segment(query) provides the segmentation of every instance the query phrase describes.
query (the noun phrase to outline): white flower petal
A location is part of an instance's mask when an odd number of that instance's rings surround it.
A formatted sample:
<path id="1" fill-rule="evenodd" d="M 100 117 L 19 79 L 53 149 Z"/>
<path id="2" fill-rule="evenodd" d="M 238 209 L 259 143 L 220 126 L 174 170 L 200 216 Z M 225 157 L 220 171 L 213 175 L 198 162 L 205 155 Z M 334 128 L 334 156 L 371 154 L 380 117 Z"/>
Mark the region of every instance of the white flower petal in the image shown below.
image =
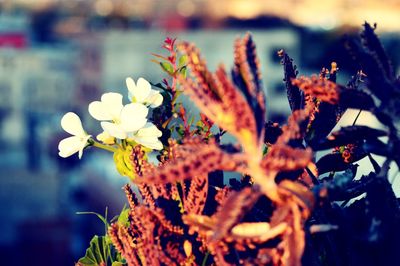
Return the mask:
<path id="1" fill-rule="evenodd" d="M 108 105 L 117 105 L 122 104 L 122 100 L 123 96 L 119 93 L 110 92 L 108 93 L 104 93 L 101 98 L 101 102 L 102 102 Z"/>
<path id="2" fill-rule="evenodd" d="M 82 147 L 82 143 L 81 138 L 76 136 L 72 136 L 64 139 L 60 141 L 58 146 L 59 152 L 59 156 L 63 157 L 64 158 L 68 157 L 77 152 L 82 148 L 82 149 L 83 149 L 86 143 Z"/>
<path id="3" fill-rule="evenodd" d="M 102 95 L 101 100 L 102 104 L 103 103 L 106 110 L 105 111 L 114 119 L 118 118 L 123 107 L 122 100 L 123 96 L 122 95 L 118 93 L 114 93 L 110 92 L 111 93 L 106 93 Z"/>
<path id="4" fill-rule="evenodd" d="M 133 139 L 138 143 L 146 147 L 157 150 L 161 150 L 163 147 L 161 141 L 159 141 L 158 137 L 162 136 L 162 132 L 153 124 L 149 122 L 144 126 L 144 127 L 139 130 L 138 131 L 134 136 L 133 134 Z"/>
<path id="5" fill-rule="evenodd" d="M 97 135 L 96 138 L 98 140 L 102 142 L 107 139 L 111 137 L 113 137 L 105 131 L 103 131 L 103 132 Z"/>
<path id="6" fill-rule="evenodd" d="M 120 125 L 123 130 L 128 133 L 133 132 L 134 132 L 140 129 L 146 124 L 147 120 L 146 118 L 144 119 L 131 118 L 131 120 L 126 120 Z"/>
<path id="7" fill-rule="evenodd" d="M 107 108 L 103 103 L 98 101 L 93 101 L 95 102 L 90 103 L 88 109 L 89 112 L 91 116 L 97 120 L 101 121 L 108 120 L 112 120 L 112 117 L 107 110 Z"/>
<path id="8" fill-rule="evenodd" d="M 136 90 L 136 86 L 135 82 L 131 77 L 127 77 L 125 81 L 126 81 L 126 85 L 128 89 L 129 92 L 133 94 L 134 94 L 135 90 Z"/>
<path id="9" fill-rule="evenodd" d="M 100 141 L 106 144 L 111 145 L 115 144 L 115 138 L 109 134 L 105 131 L 101 132 L 103 133 L 98 134 L 96 138 Z"/>
<path id="10" fill-rule="evenodd" d="M 153 124 L 149 122 L 135 134 L 135 136 L 140 137 L 160 137 L 162 136 L 162 132 Z"/>
<path id="11" fill-rule="evenodd" d="M 143 127 L 146 124 L 147 120 L 148 109 L 145 105 L 138 103 L 133 103 L 125 105 L 121 112 L 120 118 L 121 126 L 125 131 L 130 132 L 136 131 Z"/>
<path id="12" fill-rule="evenodd" d="M 109 122 L 101 122 L 101 125 L 104 131 L 105 131 L 110 135 L 116 138 L 120 139 L 124 139 L 128 136 L 127 135 L 123 128 L 119 125 Z"/>
<path id="13" fill-rule="evenodd" d="M 136 85 L 134 80 L 130 77 L 126 78 L 126 85 L 128 89 L 128 97 L 131 102 L 136 102 L 136 99 L 134 97 L 134 93 L 136 90 Z"/>
<path id="14" fill-rule="evenodd" d="M 82 126 L 81 120 L 80 120 L 79 116 L 72 112 L 68 112 L 62 117 L 61 122 L 61 127 L 68 133 L 72 135 L 81 136 L 86 136 L 86 134 Z"/>
<path id="15" fill-rule="evenodd" d="M 151 92 L 151 85 L 148 81 L 143 78 L 139 78 L 136 85 L 134 90 L 131 91 L 136 101 L 140 103 L 144 103 L 148 97 Z"/>
<path id="16" fill-rule="evenodd" d="M 161 105 L 163 101 L 163 96 L 158 91 L 154 90 L 152 90 L 149 96 L 146 101 L 150 104 L 150 107 L 155 108 Z"/>
<path id="17" fill-rule="evenodd" d="M 163 144 L 159 141 L 157 137 L 151 137 L 153 136 L 147 137 L 141 137 L 133 136 L 133 139 L 138 143 L 144 146 L 152 149 L 159 150 L 163 149 Z"/>
<path id="18" fill-rule="evenodd" d="M 79 150 L 78 155 L 79 159 L 81 159 L 83 154 L 83 151 L 87 144 L 87 142 L 91 136 L 89 135 L 84 138 L 82 139 L 81 137 L 81 144 L 82 144 Z"/>

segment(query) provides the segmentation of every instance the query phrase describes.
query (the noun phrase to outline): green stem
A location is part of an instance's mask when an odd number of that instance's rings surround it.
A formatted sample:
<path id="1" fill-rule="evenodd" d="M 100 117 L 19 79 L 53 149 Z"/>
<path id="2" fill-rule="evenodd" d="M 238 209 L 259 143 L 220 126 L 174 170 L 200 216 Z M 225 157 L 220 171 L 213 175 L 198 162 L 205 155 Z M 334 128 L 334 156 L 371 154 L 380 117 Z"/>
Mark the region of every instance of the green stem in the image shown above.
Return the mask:
<path id="1" fill-rule="evenodd" d="M 201 266 L 205 266 L 208 258 L 210 254 L 210 252 L 207 252 L 205 255 L 205 256 L 202 262 Z"/>
<path id="2" fill-rule="evenodd" d="M 110 146 L 94 141 L 93 142 L 93 146 L 98 148 L 106 150 L 114 153 L 114 152 L 118 150 Z"/>

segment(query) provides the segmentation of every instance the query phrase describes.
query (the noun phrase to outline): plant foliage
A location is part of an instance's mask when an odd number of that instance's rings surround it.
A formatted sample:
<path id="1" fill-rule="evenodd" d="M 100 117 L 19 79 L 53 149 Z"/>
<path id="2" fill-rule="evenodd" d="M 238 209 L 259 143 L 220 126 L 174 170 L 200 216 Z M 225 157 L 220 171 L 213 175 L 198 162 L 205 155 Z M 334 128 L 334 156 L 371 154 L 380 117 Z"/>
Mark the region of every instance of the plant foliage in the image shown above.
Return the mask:
<path id="1" fill-rule="evenodd" d="M 164 105 L 155 115 L 155 123 L 163 132 L 164 148 L 159 155 L 158 165 L 148 162 L 148 152 L 140 145 L 133 146 L 125 160 L 134 184 L 124 186 L 130 208 L 124 213 L 125 222 L 115 221 L 108 226 L 107 237 L 94 237 L 84 258 L 77 265 L 106 265 L 108 255 L 103 250 L 110 240 L 124 260 L 113 263 L 136 265 L 394 265 L 400 248 L 400 209 L 388 176 L 389 165 L 393 162 L 400 166 L 400 143 L 395 123 L 400 113 L 400 83 L 372 26 L 366 23 L 359 39 L 348 39 L 347 48 L 361 68 L 347 85 L 337 84 L 338 66 L 333 62 L 330 69 L 323 68 L 319 74 L 311 77 L 300 76 L 294 62 L 284 50 L 278 51 L 284 70 L 284 81 L 292 114 L 283 125 L 266 120 L 266 98 L 263 91 L 259 63 L 254 42 L 249 34 L 237 39 L 234 45 L 234 65 L 230 72 L 221 64 L 214 73 L 207 68 L 206 62 L 194 44 L 183 42 L 176 44 L 174 39 L 167 39 L 163 45 L 169 55 L 155 55 L 155 62 L 171 77 L 156 85 L 162 90 Z M 370 112 L 386 127 L 380 130 L 354 124 L 331 132 L 348 107 Z M 200 118 L 190 115 L 177 99 L 183 92 L 201 111 Z M 374 169 L 356 180 L 357 161 L 368 157 Z M 241 179 L 231 179 L 227 185 L 223 181 L 223 170 L 241 173 Z M 230 145 L 221 145 L 221 137 L 226 133 L 233 135 L 238 142 Z M 385 162 L 378 165 L 373 155 L 385 156 Z M 323 157 L 316 156 L 316 151 L 327 151 Z M 132 185 L 137 186 L 139 193 L 133 193 Z"/>

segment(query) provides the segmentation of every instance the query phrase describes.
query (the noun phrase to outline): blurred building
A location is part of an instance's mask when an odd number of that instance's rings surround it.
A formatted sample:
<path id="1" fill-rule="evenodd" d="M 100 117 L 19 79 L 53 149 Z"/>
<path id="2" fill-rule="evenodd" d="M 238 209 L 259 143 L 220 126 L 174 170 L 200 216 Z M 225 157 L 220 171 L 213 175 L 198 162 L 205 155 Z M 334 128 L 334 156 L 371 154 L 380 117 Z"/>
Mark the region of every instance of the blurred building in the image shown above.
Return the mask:
<path id="1" fill-rule="evenodd" d="M 358 27 L 366 20 L 379 23 L 382 29 L 389 30 L 399 30 L 398 17 L 400 10 L 400 3 L 396 0 L 344 0 L 328 1 L 306 0 L 288 0 L 284 1 L 276 0 L 267 1 L 263 0 L 220 0 L 216 1 L 210 0 L 87 0 L 3 0 L 0 5 L 5 9 L 11 9 L 17 7 L 36 10 L 46 8 L 50 6 L 60 6 L 64 9 L 78 14 L 83 12 L 95 14 L 102 16 L 116 15 L 128 17 L 132 16 L 142 19 L 158 20 L 159 17 L 177 15 L 184 17 L 208 17 L 208 22 L 229 17 L 233 17 L 245 19 L 266 15 L 284 18 L 303 26 L 320 28 L 329 30 L 336 27 L 347 26 Z"/>
<path id="2" fill-rule="evenodd" d="M 125 89 L 124 81 L 127 76 L 131 76 L 135 79 L 142 76 L 156 83 L 160 82 L 165 75 L 154 63 L 150 62 L 152 58 L 150 53 L 155 52 L 160 52 L 160 45 L 165 37 L 157 30 L 152 30 L 148 31 L 110 31 L 104 34 L 103 69 L 103 87 L 109 89 L 122 89 L 123 93 Z M 300 38 L 299 33 L 291 29 L 278 29 L 274 30 L 255 30 L 251 32 L 256 43 L 262 69 L 264 87 L 269 98 L 274 98 L 268 104 L 271 109 L 276 112 L 287 113 L 289 109 L 286 101 L 284 88 L 282 88 L 283 71 L 277 52 L 280 49 L 284 49 L 300 64 L 299 56 L 300 48 Z M 229 69 L 233 66 L 233 45 L 236 38 L 245 34 L 245 32 L 238 30 L 221 30 L 213 31 L 209 30 L 207 31 L 182 31 L 175 34 L 171 33 L 179 39 L 195 43 L 197 47 L 201 50 L 202 55 L 206 60 L 210 69 L 214 71 L 221 62 Z"/>

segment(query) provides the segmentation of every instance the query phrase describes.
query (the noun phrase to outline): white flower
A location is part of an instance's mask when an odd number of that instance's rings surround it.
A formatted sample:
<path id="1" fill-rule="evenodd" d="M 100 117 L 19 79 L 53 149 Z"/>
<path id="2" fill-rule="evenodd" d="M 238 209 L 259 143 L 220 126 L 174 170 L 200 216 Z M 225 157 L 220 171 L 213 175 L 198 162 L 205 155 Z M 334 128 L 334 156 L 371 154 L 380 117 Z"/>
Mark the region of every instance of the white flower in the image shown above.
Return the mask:
<path id="1" fill-rule="evenodd" d="M 158 138 L 162 136 L 162 133 L 154 124 L 150 123 L 146 123 L 146 125 L 136 133 L 132 136 L 132 139 L 138 143 L 146 147 L 157 150 L 162 150 L 163 146 L 161 142 Z"/>
<path id="2" fill-rule="evenodd" d="M 112 145 L 115 144 L 115 138 L 105 131 L 104 131 L 96 136 L 97 140 L 101 141 L 103 143 L 108 145 Z"/>
<path id="3" fill-rule="evenodd" d="M 83 149 L 87 146 L 88 140 L 91 136 L 86 133 L 83 128 L 80 118 L 76 114 L 72 112 L 68 112 L 62 117 L 61 122 L 62 127 L 65 131 L 73 136 L 64 139 L 60 141 L 58 146 L 59 152 L 59 156 L 64 158 L 68 157 L 77 152 L 79 152 L 78 155 L 80 159 L 83 153 Z"/>
<path id="4" fill-rule="evenodd" d="M 148 105 L 153 108 L 157 107 L 161 105 L 163 101 L 163 97 L 160 93 L 159 91 L 151 89 L 151 85 L 148 81 L 143 78 L 139 78 L 136 85 L 135 82 L 132 78 L 128 77 L 127 79 L 126 77 L 126 84 L 129 92 L 129 96 L 132 101 L 133 102 L 142 103 Z"/>
<path id="5" fill-rule="evenodd" d="M 146 106 L 140 103 L 131 103 L 123 106 L 122 101 L 122 95 L 118 93 L 106 93 L 101 96 L 101 101 L 94 101 L 89 106 L 89 113 L 96 119 L 103 122 L 101 124 L 103 130 L 113 137 L 120 139 L 126 139 L 129 133 L 132 133 L 137 131 L 146 125 L 148 110 Z"/>

